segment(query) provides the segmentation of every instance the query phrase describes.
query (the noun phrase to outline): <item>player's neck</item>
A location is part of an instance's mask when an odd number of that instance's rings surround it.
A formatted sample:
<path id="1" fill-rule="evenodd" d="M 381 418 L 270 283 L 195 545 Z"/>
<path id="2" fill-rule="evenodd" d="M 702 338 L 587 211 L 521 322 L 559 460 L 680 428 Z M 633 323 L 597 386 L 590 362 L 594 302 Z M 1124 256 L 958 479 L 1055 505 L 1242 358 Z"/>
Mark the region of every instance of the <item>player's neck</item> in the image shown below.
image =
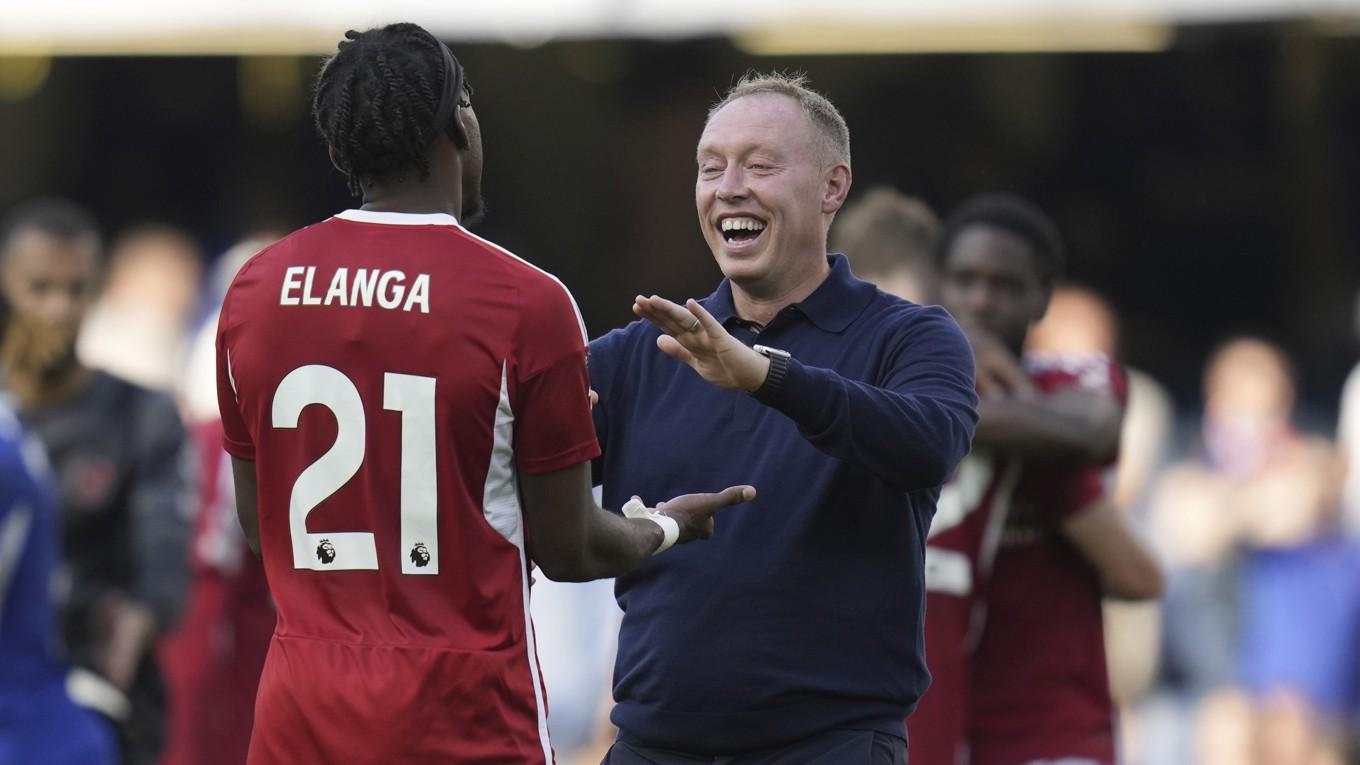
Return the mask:
<path id="1" fill-rule="evenodd" d="M 41 369 L 8 363 L 3 367 L 4 386 L 14 397 L 21 409 L 26 410 L 40 409 L 60 404 L 78 395 L 84 390 L 91 377 L 91 369 L 74 360 L 71 364 L 52 369 Z"/>
<path id="2" fill-rule="evenodd" d="M 432 178 L 418 184 L 403 183 L 390 185 L 375 183 L 365 185 L 361 209 L 368 211 L 420 214 L 435 213 L 445 213 L 460 219 L 462 194 L 456 183 L 452 189 L 443 188 Z"/>

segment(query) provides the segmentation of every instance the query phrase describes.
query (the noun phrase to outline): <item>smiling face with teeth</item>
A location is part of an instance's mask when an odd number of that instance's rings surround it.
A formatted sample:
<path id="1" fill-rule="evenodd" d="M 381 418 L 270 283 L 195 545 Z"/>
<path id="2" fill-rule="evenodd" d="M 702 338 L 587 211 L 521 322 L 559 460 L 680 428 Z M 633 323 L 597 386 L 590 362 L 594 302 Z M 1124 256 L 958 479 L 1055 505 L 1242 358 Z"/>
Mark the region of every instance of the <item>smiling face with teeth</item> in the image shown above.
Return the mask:
<path id="1" fill-rule="evenodd" d="M 757 299 L 776 300 L 810 282 L 814 288 L 826 271 L 826 238 L 832 217 L 842 204 L 849 186 L 849 167 L 843 162 L 828 161 L 816 129 L 797 101 L 784 95 L 763 93 L 735 99 L 714 113 L 705 127 L 697 151 L 696 207 L 703 235 L 724 274 L 741 290 Z"/>

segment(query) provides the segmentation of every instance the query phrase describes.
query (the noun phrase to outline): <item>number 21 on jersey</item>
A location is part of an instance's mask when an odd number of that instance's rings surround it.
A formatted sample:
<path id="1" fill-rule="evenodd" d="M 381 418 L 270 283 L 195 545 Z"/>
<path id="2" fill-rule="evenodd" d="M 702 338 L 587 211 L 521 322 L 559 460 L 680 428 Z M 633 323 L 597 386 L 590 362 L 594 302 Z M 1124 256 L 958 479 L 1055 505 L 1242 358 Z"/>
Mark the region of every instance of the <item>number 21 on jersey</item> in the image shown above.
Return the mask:
<path id="1" fill-rule="evenodd" d="M 294 567 L 318 571 L 379 569 L 374 533 L 367 531 L 308 532 L 307 514 L 346 484 L 360 470 L 366 455 L 366 417 L 359 389 L 343 372 L 325 365 L 306 365 L 293 370 L 279 384 L 272 402 L 272 426 L 279 429 L 297 429 L 302 410 L 313 404 L 325 406 L 337 421 L 337 437 L 328 451 L 302 471 L 291 487 L 289 507 L 289 524 Z M 434 575 L 439 573 L 435 420 L 436 378 L 385 372 L 383 409 L 401 412 L 400 475 L 400 537 L 402 574 Z"/>

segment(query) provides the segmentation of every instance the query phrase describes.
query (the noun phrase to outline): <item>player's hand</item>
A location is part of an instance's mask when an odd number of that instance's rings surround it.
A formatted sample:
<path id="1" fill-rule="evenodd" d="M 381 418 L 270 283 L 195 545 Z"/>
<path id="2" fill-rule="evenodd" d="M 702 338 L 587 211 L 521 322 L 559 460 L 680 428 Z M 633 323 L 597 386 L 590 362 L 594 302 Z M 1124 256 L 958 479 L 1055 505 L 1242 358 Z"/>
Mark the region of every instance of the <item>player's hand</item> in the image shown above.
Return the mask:
<path id="1" fill-rule="evenodd" d="M 1015 356 L 1000 340 L 990 333 L 976 328 L 965 328 L 974 355 L 978 393 L 984 398 L 1031 398 L 1037 394 L 1032 382 Z"/>
<path id="2" fill-rule="evenodd" d="M 747 485 L 730 487 L 717 493 L 686 494 L 658 504 L 655 509 L 671 517 L 677 521 L 680 531 L 677 544 L 710 538 L 714 531 L 714 515 L 724 508 L 754 499 L 756 495 L 755 487 Z"/>
<path id="3" fill-rule="evenodd" d="M 664 353 L 688 365 L 711 384 L 723 389 L 738 389 L 752 392 L 763 386 L 769 367 L 769 359 L 748 347 L 732 336 L 697 301 L 690 299 L 683 307 L 661 297 L 637 295 L 633 308 L 636 315 L 649 321 L 664 333 L 657 339 L 657 346 Z"/>

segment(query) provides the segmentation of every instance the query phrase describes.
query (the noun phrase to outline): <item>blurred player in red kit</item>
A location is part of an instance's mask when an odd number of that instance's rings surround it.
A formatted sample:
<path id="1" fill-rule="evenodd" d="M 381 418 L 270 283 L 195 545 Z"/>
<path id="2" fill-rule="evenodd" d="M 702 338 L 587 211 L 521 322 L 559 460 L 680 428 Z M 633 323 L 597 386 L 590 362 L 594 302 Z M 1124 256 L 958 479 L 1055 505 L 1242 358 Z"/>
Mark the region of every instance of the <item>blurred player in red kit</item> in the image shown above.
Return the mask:
<path id="1" fill-rule="evenodd" d="M 249 763 L 546 763 L 552 761 L 528 604 L 531 561 L 553 579 L 584 580 L 623 574 L 670 546 L 709 536 L 717 509 L 755 496 L 752 487 L 737 486 L 713 495 L 688 495 L 622 516 L 601 511 L 591 497 L 589 461 L 599 454 L 588 398 L 585 331 L 570 293 L 554 277 L 463 228 L 481 209 L 482 139 L 461 66 L 443 43 L 412 23 L 349 33 L 319 75 L 315 119 L 332 157 L 364 204 L 284 237 L 244 265 L 225 298 L 218 329 L 218 392 L 227 449 L 233 459 L 238 514 L 251 546 L 261 553 L 279 617 L 261 678 Z"/>
<path id="2" fill-rule="evenodd" d="M 1012 196 L 988 195 L 968 201 L 948 219 L 937 246 L 942 267 L 942 301 L 968 332 L 975 351 L 981 403 L 973 453 L 943 495 L 928 539 L 926 640 L 933 685 L 910 722 L 914 762 L 930 765 L 1021 765 L 1052 760 L 1074 763 L 1114 763 L 1114 731 L 1102 637 L 1101 600 L 1105 594 L 1128 598 L 1155 598 L 1162 586 L 1159 566 L 1105 495 L 1103 471 L 1116 456 L 1126 386 L 1122 371 L 1104 355 L 1020 358 L 1027 330 L 1042 316 L 1062 265 L 1062 247 L 1054 225 L 1032 205 Z"/>
<path id="3" fill-rule="evenodd" d="M 263 570 L 245 543 L 236 520 L 230 461 L 222 449 L 222 426 L 216 419 L 191 425 L 189 430 L 199 462 L 198 487 L 199 510 L 194 524 L 190 556 L 193 579 L 186 609 L 175 629 L 159 646 L 171 701 L 167 746 L 159 765 L 237 765 L 246 759 L 258 681 L 275 618 Z"/>

